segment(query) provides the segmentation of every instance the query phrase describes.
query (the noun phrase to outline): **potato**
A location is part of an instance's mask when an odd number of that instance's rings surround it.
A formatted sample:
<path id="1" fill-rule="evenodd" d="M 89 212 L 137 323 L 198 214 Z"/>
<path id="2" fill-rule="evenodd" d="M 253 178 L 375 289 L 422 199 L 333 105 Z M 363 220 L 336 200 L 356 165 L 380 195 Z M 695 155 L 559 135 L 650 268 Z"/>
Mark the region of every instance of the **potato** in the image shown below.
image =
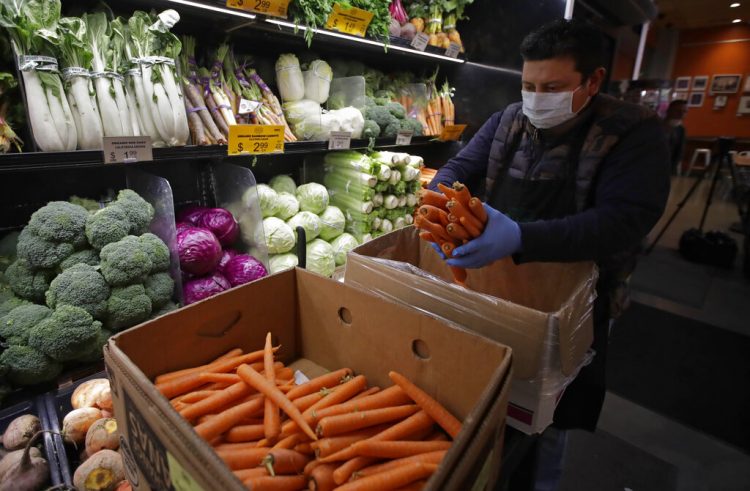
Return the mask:
<path id="1" fill-rule="evenodd" d="M 89 429 L 96 421 L 102 418 L 101 409 L 90 407 L 83 407 L 74 410 L 67 414 L 63 420 L 62 433 L 64 440 L 69 443 L 78 444 L 84 443 Z"/>
<path id="2" fill-rule="evenodd" d="M 87 381 L 78 386 L 74 391 L 71 397 L 72 408 L 77 409 L 89 407 L 98 407 L 107 409 L 111 409 L 111 400 L 110 385 L 108 379 L 102 378 Z M 103 407 L 99 405 L 103 397 L 109 399 L 109 407 Z"/>
<path id="3" fill-rule="evenodd" d="M 40 421 L 38 417 L 30 414 L 26 414 L 18 417 L 11 421 L 3 436 L 3 446 L 8 450 L 14 450 L 23 449 L 31 438 L 42 429 Z"/>
<path id="4" fill-rule="evenodd" d="M 116 450 L 119 448 L 119 434 L 117 430 L 117 421 L 113 418 L 102 418 L 93 423 L 86 434 L 85 445 L 87 454 L 92 455 L 103 449 Z"/>
<path id="5" fill-rule="evenodd" d="M 39 449 L 33 446 L 23 450 L 17 450 L 10 453 L 0 462 L 0 491 L 35 491 L 43 488 L 50 478 L 49 471 L 49 463 L 43 458 Z M 24 453 L 28 453 L 25 460 Z"/>
<path id="6" fill-rule="evenodd" d="M 125 479 L 124 468 L 120 454 L 112 450 L 104 449 L 92 455 L 76 469 L 73 480 L 74 486 L 77 491 L 114 491 L 120 484 Z"/>

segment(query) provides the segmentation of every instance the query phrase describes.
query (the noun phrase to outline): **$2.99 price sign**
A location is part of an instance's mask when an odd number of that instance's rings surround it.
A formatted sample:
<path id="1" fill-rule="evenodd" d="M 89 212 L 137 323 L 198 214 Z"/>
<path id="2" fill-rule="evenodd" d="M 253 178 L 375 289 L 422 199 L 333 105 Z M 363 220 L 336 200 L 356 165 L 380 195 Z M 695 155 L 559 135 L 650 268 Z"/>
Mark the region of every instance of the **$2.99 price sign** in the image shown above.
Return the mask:
<path id="1" fill-rule="evenodd" d="M 327 20 L 326 29 L 339 31 L 339 32 L 363 38 L 373 17 L 373 13 L 354 7 L 349 8 L 343 7 L 337 3 L 334 3 L 332 11 Z"/>
<path id="2" fill-rule="evenodd" d="M 272 16 L 285 18 L 287 17 L 288 7 L 290 0 L 227 0 L 226 6 L 230 8 L 234 8 L 267 15 Z"/>
<path id="3" fill-rule="evenodd" d="M 278 125 L 234 125 L 230 127 L 228 149 L 228 155 L 251 154 L 283 153 L 284 149 L 284 126 Z"/>

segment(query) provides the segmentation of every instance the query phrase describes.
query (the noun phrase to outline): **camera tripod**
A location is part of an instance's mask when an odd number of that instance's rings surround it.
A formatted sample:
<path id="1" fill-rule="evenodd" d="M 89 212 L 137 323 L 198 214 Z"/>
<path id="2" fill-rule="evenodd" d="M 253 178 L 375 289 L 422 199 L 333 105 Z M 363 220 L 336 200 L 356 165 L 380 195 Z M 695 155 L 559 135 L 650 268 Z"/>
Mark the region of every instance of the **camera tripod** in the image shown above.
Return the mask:
<path id="1" fill-rule="evenodd" d="M 662 228 L 654 240 L 645 251 L 645 254 L 649 254 L 661 239 L 684 206 L 689 200 L 704 179 L 708 172 L 713 172 L 713 176 L 708 194 L 700 222 L 699 229 L 702 233 L 708 212 L 713 200 L 713 195 L 723 167 L 727 165 L 732 178 L 733 195 L 737 188 L 737 183 L 735 167 L 730 152 L 736 141 L 732 138 L 719 138 L 717 145 L 718 149 L 717 156 L 713 158 L 710 164 L 704 168 L 684 197 L 677 205 L 676 209 Z M 737 205 L 740 218 L 744 219 L 744 212 L 738 198 Z"/>

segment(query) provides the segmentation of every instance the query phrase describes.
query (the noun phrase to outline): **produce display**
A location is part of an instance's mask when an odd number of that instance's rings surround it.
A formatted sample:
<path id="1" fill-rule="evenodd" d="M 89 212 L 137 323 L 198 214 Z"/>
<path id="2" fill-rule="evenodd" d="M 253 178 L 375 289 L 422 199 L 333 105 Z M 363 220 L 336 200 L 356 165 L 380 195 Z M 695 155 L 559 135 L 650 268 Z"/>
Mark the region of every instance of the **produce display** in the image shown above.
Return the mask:
<path id="1" fill-rule="evenodd" d="M 213 447 L 229 468 L 249 489 L 289 489 L 348 490 L 395 489 L 410 485 L 419 490 L 435 471 L 462 427 L 462 423 L 434 399 L 398 372 L 388 373 L 394 385 L 387 388 L 369 387 L 365 375 L 356 375 L 348 368 L 337 370 L 297 386 L 293 370 L 276 361 L 269 333 L 263 350 L 248 354 L 236 348 L 209 364 L 160 375 L 155 378 L 156 388 L 169 400 L 176 411 L 194 426 L 196 433 Z"/>
<path id="2" fill-rule="evenodd" d="M 339 3 L 343 6 L 354 7 L 373 13 L 373 17 L 366 31 L 367 36 L 387 42 L 389 34 L 390 13 L 389 8 L 390 0 L 350 0 L 346 2 L 337 2 L 333 0 L 295 0 L 289 4 L 289 17 L 297 24 L 307 28 L 304 35 L 309 47 L 314 35 L 313 29 L 319 29 L 324 28 L 333 8 L 334 3 Z"/>
<path id="3" fill-rule="evenodd" d="M 17 94 L 10 91 L 18 86 L 15 78 L 12 74 L 5 72 L 0 72 L 0 153 L 9 153 L 14 147 L 20 153 L 23 143 L 13 129 L 14 126 L 18 128 L 20 118 L 17 109 L 21 106 L 16 103 Z"/>
<path id="4" fill-rule="evenodd" d="M 185 305 L 191 304 L 239 285 L 253 281 L 267 275 L 266 267 L 257 259 L 249 254 L 244 254 L 232 249 L 240 235 L 240 227 L 231 212 L 222 208 L 190 207 L 181 211 L 177 216 L 177 249 L 180 265 L 183 275 L 183 289 Z"/>
<path id="5" fill-rule="evenodd" d="M 4 239 L 2 264 L 7 264 L 0 278 L 0 336 L 4 341 L 0 361 L 4 392 L 13 386 L 33 385 L 55 379 L 66 365 L 78 362 L 92 362 L 102 358 L 101 348 L 111 334 L 177 308 L 172 301 L 174 282 L 169 273 L 170 253 L 165 243 L 157 236 L 148 232 L 154 213 L 153 206 L 132 190 L 126 189 L 119 192 L 117 199 L 98 211 L 92 212 L 79 205 L 63 201 L 51 202 L 34 212 L 27 225 L 21 232 Z"/>
<path id="6" fill-rule="evenodd" d="M 154 146 L 178 146 L 186 144 L 189 136 L 185 106 L 182 91 L 176 81 L 175 61 L 181 49 L 180 40 L 169 31 L 179 20 L 179 14 L 173 10 L 166 10 L 157 15 L 136 11 L 129 19 L 117 18 L 109 20 L 104 12 L 85 14 L 81 17 L 61 17 L 60 0 L 4 2 L 0 8 L 0 18 L 10 36 L 14 52 L 19 56 L 19 67 L 27 97 L 29 123 L 37 145 L 41 151 L 64 151 L 101 148 L 103 136 L 123 136 L 146 135 L 151 137 Z"/>
<path id="7" fill-rule="evenodd" d="M 391 34 L 410 40 L 418 33 L 424 32 L 429 35 L 428 45 L 447 50 L 451 43 L 458 44 L 462 53 L 464 49 L 459 32 L 456 28 L 457 21 L 466 19 L 463 11 L 474 0 L 452 0 L 448 1 L 426 0 L 405 0 L 403 5 L 400 0 L 394 0 L 391 6 L 391 14 L 398 25 L 391 30 Z"/>
<path id="8" fill-rule="evenodd" d="M 487 214 L 481 201 L 469 193 L 468 188 L 459 182 L 455 182 L 452 187 L 439 184 L 440 193 L 425 189 L 420 192 L 420 203 L 415 221 L 415 226 L 421 230 L 420 238 L 439 245 L 442 252 L 446 257 L 451 257 L 455 248 L 481 235 L 487 221 Z M 455 282 L 463 287 L 466 279 L 466 272 L 464 268 L 451 267 Z"/>
<path id="9" fill-rule="evenodd" d="M 38 417 L 31 414 L 26 414 L 17 417 L 11 421 L 2 436 L 2 458 L 0 462 L 0 489 L 5 490 L 32 491 L 46 489 L 50 480 L 50 464 L 44 457 L 38 445 L 41 437 L 45 432 Z"/>

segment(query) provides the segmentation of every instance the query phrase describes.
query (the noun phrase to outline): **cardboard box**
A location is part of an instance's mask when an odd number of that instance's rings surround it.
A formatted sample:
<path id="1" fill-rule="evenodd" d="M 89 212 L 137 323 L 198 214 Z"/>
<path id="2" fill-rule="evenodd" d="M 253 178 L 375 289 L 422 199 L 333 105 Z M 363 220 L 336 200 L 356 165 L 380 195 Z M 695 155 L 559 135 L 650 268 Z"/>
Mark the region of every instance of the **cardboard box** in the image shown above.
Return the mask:
<path id="1" fill-rule="evenodd" d="M 266 332 L 270 330 L 281 347 L 279 359 L 313 377 L 326 370 L 348 367 L 367 376 L 370 385 L 391 386 L 388 370 L 397 370 L 413 380 L 464 421 L 464 427 L 430 484 L 429 489 L 470 490 L 493 447 L 498 447 L 505 418 L 510 371 L 510 349 L 484 337 L 470 333 L 358 289 L 297 269 L 274 275 L 211 298 L 114 336 L 105 349 L 105 361 L 112 383 L 115 416 L 119 424 L 121 447 L 128 474 L 136 490 L 144 490 L 245 489 L 205 442 L 201 440 L 149 381 L 159 374 L 205 363 L 234 347 L 255 350 L 262 346 Z M 489 467 L 498 468 L 498 462 L 491 462 Z"/>
<path id="2" fill-rule="evenodd" d="M 348 256 L 345 283 L 361 287 L 481 334 L 511 347 L 514 354 L 514 380 L 511 390 L 509 414 L 511 425 L 530 434 L 541 431 L 552 422 L 552 415 L 564 389 L 585 362 L 593 337 L 592 313 L 597 273 L 594 263 L 532 263 L 515 265 L 509 258 L 478 270 L 468 270 L 467 289 L 451 283 L 452 275 L 446 264 L 426 242 L 420 240 L 415 227 L 408 227 L 380 237 L 357 248 Z"/>

